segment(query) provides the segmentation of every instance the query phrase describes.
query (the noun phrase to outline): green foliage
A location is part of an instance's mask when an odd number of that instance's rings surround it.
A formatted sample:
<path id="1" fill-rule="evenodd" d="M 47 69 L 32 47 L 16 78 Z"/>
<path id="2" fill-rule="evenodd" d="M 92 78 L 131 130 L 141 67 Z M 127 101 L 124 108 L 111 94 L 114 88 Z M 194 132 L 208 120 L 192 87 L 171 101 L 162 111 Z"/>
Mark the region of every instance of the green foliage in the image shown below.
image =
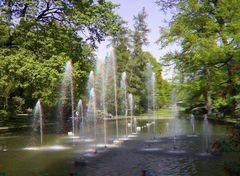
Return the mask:
<path id="1" fill-rule="evenodd" d="M 116 35 L 112 42 L 115 48 L 115 52 L 117 61 L 117 79 L 120 80 L 122 72 L 126 71 L 127 77 L 127 92 L 133 94 L 134 101 L 135 107 L 134 111 L 138 114 L 143 113 L 147 111 L 147 106 L 146 73 L 146 63 L 150 60 L 154 67 L 154 70 L 156 74 L 156 108 L 159 108 L 167 104 L 168 104 L 170 91 L 170 87 L 168 82 L 162 79 L 161 73 L 162 73 L 161 65 L 157 61 L 151 54 L 142 50 L 143 45 L 147 45 L 147 34 L 149 30 L 145 21 L 147 16 L 145 9 L 143 9 L 138 15 L 134 17 L 135 23 L 134 27 L 134 31 L 130 31 L 125 25 L 124 21 L 121 22 L 122 26 Z M 121 96 L 120 91 L 118 91 L 119 97 L 119 102 L 121 102 Z M 120 110 L 123 105 L 120 104 Z"/>
<path id="2" fill-rule="evenodd" d="M 41 99 L 45 106 L 55 106 L 58 96 L 60 81 L 63 75 L 65 62 L 71 59 L 73 63 L 74 71 L 74 82 L 76 91 L 76 98 L 84 94 L 84 89 L 88 73 L 92 69 L 94 60 L 92 52 L 96 47 L 96 43 L 103 41 L 106 36 L 113 35 L 117 32 L 119 25 L 119 17 L 112 11 L 117 6 L 110 2 L 100 1 L 79 1 L 75 0 L 71 1 L 66 0 L 46 1 L 34 1 L 30 0 L 22 1 L 14 1 L 4 0 L 0 2 L 0 34 L 1 36 L 0 43 L 0 109 L 7 111 L 14 110 L 16 113 L 25 112 L 27 108 L 32 108 L 37 99 Z"/>
<path id="3" fill-rule="evenodd" d="M 2 109 L 1 108 L 0 113 L 1 120 L 5 120 L 7 117 L 8 119 L 9 113 L 7 110 Z"/>
<path id="4" fill-rule="evenodd" d="M 227 1 L 207 1 L 175 0 L 167 3 L 165 0 L 159 0 L 158 3 L 164 8 L 174 8 L 176 12 L 170 24 L 169 28 L 162 28 L 159 40 L 163 48 L 173 42 L 178 42 L 182 47 L 181 51 L 166 55 L 164 59 L 168 63 L 174 63 L 175 67 L 178 71 L 181 88 L 185 103 L 187 106 L 191 106 L 194 101 L 196 105 L 201 103 L 203 100 L 210 113 L 211 106 L 217 108 L 225 103 L 232 104 L 235 109 L 238 104 L 238 100 L 234 97 L 239 94 L 238 86 L 239 88 L 239 49 L 238 45 L 240 33 L 239 27 L 240 23 L 239 20 L 235 20 L 239 17 L 240 6 L 235 5 L 239 2 L 237 0 Z"/>
<path id="5" fill-rule="evenodd" d="M 14 109 L 15 112 L 18 113 L 22 113 L 23 111 L 22 107 L 25 103 L 25 100 L 23 98 L 19 97 L 15 96 L 17 97 L 13 97 L 12 99 L 13 101 L 13 105 L 12 105 Z"/>
<path id="6" fill-rule="evenodd" d="M 227 153 L 231 156 L 230 154 L 233 154 L 232 158 L 229 161 L 229 158 L 225 158 L 224 167 L 225 173 L 231 176 L 232 175 L 239 175 L 240 171 L 239 163 L 240 163 L 239 157 L 236 157 L 236 153 L 239 153 L 240 151 L 240 126 L 238 122 L 232 131 L 232 134 L 228 138 L 214 142 L 212 145 L 212 151 L 217 154 L 222 154 Z"/>
<path id="7" fill-rule="evenodd" d="M 134 31 L 132 35 L 133 43 L 133 53 L 135 56 L 140 55 L 141 55 L 143 45 L 147 45 L 148 43 L 147 39 L 147 35 L 150 31 L 150 29 L 148 29 L 148 27 L 145 21 L 147 17 L 147 14 L 144 7 L 137 15 L 138 16 L 134 16 Z"/>
<path id="8" fill-rule="evenodd" d="M 171 99 L 170 96 L 171 91 L 171 87 L 170 83 L 162 78 L 162 66 L 158 61 L 157 63 L 157 59 L 152 56 L 149 52 L 144 52 L 144 57 L 148 58 L 151 63 L 153 66 L 153 71 L 155 72 L 156 82 L 155 88 L 156 90 L 155 95 L 156 101 L 156 105 L 155 105 L 157 109 L 161 108 L 169 104 Z"/>
<path id="9" fill-rule="evenodd" d="M 139 12 L 137 16 L 134 16 L 134 31 L 132 35 L 132 45 L 133 51 L 132 55 L 129 59 L 126 70 L 127 72 L 128 91 L 133 94 L 134 100 L 136 107 L 135 111 L 137 112 L 135 113 L 143 113 L 147 108 L 146 85 L 145 87 L 146 71 L 146 64 L 148 60 L 148 58 L 144 57 L 142 47 L 147 44 L 147 35 L 149 31 L 149 30 L 145 21 L 147 17 L 147 14 L 144 8 Z"/>

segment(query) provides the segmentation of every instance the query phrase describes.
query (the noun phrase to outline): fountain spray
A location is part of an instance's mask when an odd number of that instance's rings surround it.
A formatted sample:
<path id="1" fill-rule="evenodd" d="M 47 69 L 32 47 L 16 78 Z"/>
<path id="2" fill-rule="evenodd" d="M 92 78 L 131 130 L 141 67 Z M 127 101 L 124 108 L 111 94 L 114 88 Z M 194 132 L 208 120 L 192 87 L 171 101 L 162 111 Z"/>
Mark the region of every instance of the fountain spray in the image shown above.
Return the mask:
<path id="1" fill-rule="evenodd" d="M 129 108 L 130 110 L 131 122 L 131 133 L 133 133 L 133 96 L 130 92 L 130 94 L 128 94 Z"/>
<path id="2" fill-rule="evenodd" d="M 126 72 L 123 72 L 121 76 L 121 87 L 124 99 L 123 102 L 124 100 L 124 111 L 126 122 L 126 136 L 128 136 L 128 127 L 127 112 L 128 111 L 127 104 L 127 98 L 126 83 Z"/>
<path id="3" fill-rule="evenodd" d="M 83 131 L 81 132 L 80 133 L 83 138 L 84 134 L 84 125 L 83 110 L 83 106 L 81 98 L 78 103 L 77 110 L 79 118 L 81 118 L 81 120 L 80 129 Z"/>
<path id="4" fill-rule="evenodd" d="M 100 82 L 101 96 L 100 98 L 102 103 L 103 117 L 104 125 L 103 123 L 104 133 L 104 142 L 106 148 L 107 146 L 107 132 L 106 117 L 105 117 L 107 113 L 106 108 L 105 98 L 106 96 L 106 74 L 105 59 L 101 58 L 103 57 L 98 57 L 97 62 L 97 75 L 100 75 Z"/>
<path id="5" fill-rule="evenodd" d="M 34 119 L 33 126 L 35 130 L 39 127 L 40 137 L 40 144 L 43 144 L 43 115 L 41 102 L 39 99 L 34 109 Z"/>
<path id="6" fill-rule="evenodd" d="M 110 59 L 112 59 L 113 65 L 113 70 L 114 86 L 114 95 L 115 111 L 116 127 L 116 135 L 117 139 L 119 138 L 118 121 L 118 108 L 117 93 L 117 87 L 116 72 L 116 60 L 114 52 L 114 48 L 112 46 L 110 49 Z"/>

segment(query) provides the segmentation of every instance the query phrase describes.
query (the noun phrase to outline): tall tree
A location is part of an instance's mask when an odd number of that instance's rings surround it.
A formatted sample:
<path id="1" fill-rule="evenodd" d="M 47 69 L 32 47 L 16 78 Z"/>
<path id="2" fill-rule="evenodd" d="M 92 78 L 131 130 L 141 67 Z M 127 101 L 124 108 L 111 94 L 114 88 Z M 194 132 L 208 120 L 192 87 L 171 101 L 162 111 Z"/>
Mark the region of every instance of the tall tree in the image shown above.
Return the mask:
<path id="1" fill-rule="evenodd" d="M 118 81 L 118 85 L 120 84 L 119 80 L 121 80 L 121 74 L 127 70 L 127 66 L 129 59 L 131 56 L 130 45 L 132 44 L 130 43 L 131 37 L 131 32 L 129 28 L 128 29 L 127 24 L 126 22 L 122 20 L 120 23 L 121 25 L 118 31 L 115 35 L 112 40 L 112 44 L 115 50 L 116 64 L 116 77 Z M 120 88 L 118 91 L 119 113 L 121 114 L 124 114 L 124 103 L 120 103 L 124 101 L 123 100 L 122 94 Z"/>
<path id="2" fill-rule="evenodd" d="M 133 42 L 133 53 L 136 57 L 137 56 L 142 54 L 142 48 L 143 46 L 148 44 L 147 34 L 151 31 L 150 30 L 147 25 L 146 23 L 147 13 L 144 7 L 137 15 L 138 16 L 134 16 L 133 20 L 135 21 L 134 26 L 134 31 L 132 36 Z"/>
<path id="3" fill-rule="evenodd" d="M 232 104 L 235 109 L 239 104 L 237 95 L 239 91 L 237 87 L 239 87 L 239 80 L 237 76 L 239 73 L 239 49 L 238 45 L 239 41 L 239 21 L 238 19 L 240 8 L 237 0 L 233 0 L 229 1 L 225 0 L 220 1 L 216 0 L 205 1 L 181 0 L 175 0 L 168 4 L 163 0 L 159 0 L 159 4 L 166 4 L 162 7 L 173 7 L 176 9 L 176 13 L 173 18 L 168 29 L 162 27 L 160 41 L 163 47 L 173 42 L 179 42 L 182 47 L 182 51 L 166 56 L 167 60 L 173 61 L 180 72 L 182 73 L 183 77 L 184 86 L 195 90 L 195 94 L 191 95 L 199 98 L 204 97 L 205 105 L 210 113 L 210 104 L 211 100 L 215 105 L 221 100 L 226 98 L 225 94 L 231 94 L 231 98 L 226 101 L 221 101 L 223 103 Z"/>
<path id="4" fill-rule="evenodd" d="M 147 14 L 144 7 L 143 7 L 142 11 L 139 12 L 137 16 L 134 16 L 134 30 L 132 36 L 132 45 L 133 51 L 132 56 L 129 60 L 127 67 L 127 73 L 128 91 L 134 95 L 134 100 L 137 105 L 136 110 L 136 112 L 141 113 L 145 110 L 147 106 L 146 103 L 146 95 L 145 80 L 146 64 L 148 60 L 148 58 L 144 57 L 142 47 L 148 43 L 147 39 L 147 35 L 150 30 L 148 28 L 146 22 Z"/>
<path id="5" fill-rule="evenodd" d="M 112 44 L 115 50 L 115 54 L 117 62 L 116 67 L 117 65 L 117 80 L 119 80 L 122 72 L 126 71 L 127 64 L 131 55 L 130 46 L 131 48 L 131 39 L 130 37 L 131 33 L 130 29 L 126 26 L 127 24 L 125 21 L 121 21 L 121 26 L 118 31 L 115 35 L 112 40 Z"/>
<path id="6" fill-rule="evenodd" d="M 162 66 L 157 60 L 157 59 L 152 56 L 151 53 L 147 52 L 144 52 L 143 54 L 146 59 L 147 57 L 149 61 L 153 66 L 153 71 L 155 74 L 155 102 L 156 100 L 155 108 L 158 109 L 162 108 L 164 105 L 168 105 L 170 102 L 170 100 L 171 86 L 169 82 L 163 79 L 162 74 Z"/>

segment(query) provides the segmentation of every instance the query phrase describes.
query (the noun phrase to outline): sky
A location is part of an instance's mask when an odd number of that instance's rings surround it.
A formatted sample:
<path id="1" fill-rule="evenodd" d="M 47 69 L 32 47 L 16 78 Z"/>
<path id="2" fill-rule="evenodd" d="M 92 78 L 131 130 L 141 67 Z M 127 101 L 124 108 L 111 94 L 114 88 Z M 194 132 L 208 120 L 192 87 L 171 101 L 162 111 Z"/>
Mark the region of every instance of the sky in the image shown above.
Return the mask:
<path id="1" fill-rule="evenodd" d="M 168 26 L 168 22 L 169 22 L 171 18 L 171 14 L 165 14 L 161 11 L 159 6 L 154 2 L 157 0 L 110 0 L 115 4 L 120 4 L 120 6 L 116 9 L 116 13 L 120 15 L 128 24 L 129 29 L 133 29 L 133 23 L 134 25 L 133 16 L 137 15 L 142 9 L 144 6 L 148 16 L 146 22 L 150 31 L 148 35 L 148 39 L 149 43 L 148 46 L 144 46 L 143 49 L 145 51 L 149 51 L 157 60 L 161 62 L 161 57 L 169 51 L 173 51 L 177 49 L 178 48 L 176 45 L 172 45 L 166 48 L 162 49 L 160 49 L 160 45 L 156 43 L 160 35 L 160 26 Z M 100 44 L 98 52 L 101 56 L 105 56 L 107 51 L 106 46 L 110 42 L 106 41 Z M 169 76 L 169 74 L 165 74 L 169 72 L 165 70 L 164 69 L 163 77 Z"/>

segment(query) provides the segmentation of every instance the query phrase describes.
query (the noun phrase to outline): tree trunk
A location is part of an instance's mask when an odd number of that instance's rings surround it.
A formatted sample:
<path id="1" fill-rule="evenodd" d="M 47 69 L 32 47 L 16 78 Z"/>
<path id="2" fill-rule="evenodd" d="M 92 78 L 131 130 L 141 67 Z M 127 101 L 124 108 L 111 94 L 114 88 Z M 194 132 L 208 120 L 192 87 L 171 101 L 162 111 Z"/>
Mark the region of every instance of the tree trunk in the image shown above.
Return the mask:
<path id="1" fill-rule="evenodd" d="M 210 88 L 208 81 L 209 81 L 209 71 L 207 67 L 205 67 L 204 74 L 205 74 L 206 84 L 204 96 L 205 100 L 205 105 L 207 110 L 207 114 L 211 113 L 211 97 L 209 92 Z"/>
<path id="2" fill-rule="evenodd" d="M 5 110 L 8 109 L 8 97 L 6 95 L 5 100 L 4 108 Z"/>
<path id="3" fill-rule="evenodd" d="M 210 114 L 211 112 L 211 98 L 209 92 L 209 90 L 206 90 L 204 97 L 205 97 L 205 105 L 207 110 L 207 114 Z"/>

